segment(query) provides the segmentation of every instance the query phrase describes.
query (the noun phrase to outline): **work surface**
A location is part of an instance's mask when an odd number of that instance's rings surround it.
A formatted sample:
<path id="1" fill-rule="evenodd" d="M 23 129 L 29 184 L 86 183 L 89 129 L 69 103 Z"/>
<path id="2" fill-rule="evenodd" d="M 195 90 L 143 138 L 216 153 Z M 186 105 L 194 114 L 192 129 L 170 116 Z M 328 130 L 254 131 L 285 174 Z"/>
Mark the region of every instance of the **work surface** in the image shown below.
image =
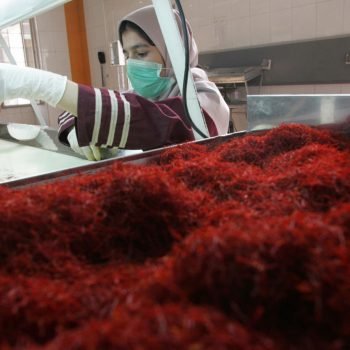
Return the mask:
<path id="1" fill-rule="evenodd" d="M 7 184 L 19 182 L 22 184 L 30 183 L 37 179 L 41 178 L 45 180 L 55 177 L 59 174 L 63 177 L 66 173 L 73 174 L 87 169 L 85 168 L 103 167 L 106 163 L 103 161 L 97 162 L 91 161 L 81 158 L 68 148 L 65 154 L 23 144 L 19 142 L 5 140 L 0 138 L 0 184 Z M 111 151 L 105 150 L 101 150 L 101 154 L 106 161 L 142 153 L 142 150 L 117 150 Z"/>
<path id="2" fill-rule="evenodd" d="M 12 180 L 22 179 L 40 175 L 90 164 L 92 162 L 76 157 L 62 154 L 24 145 L 18 143 L 0 139 L 0 183 L 3 183 Z"/>

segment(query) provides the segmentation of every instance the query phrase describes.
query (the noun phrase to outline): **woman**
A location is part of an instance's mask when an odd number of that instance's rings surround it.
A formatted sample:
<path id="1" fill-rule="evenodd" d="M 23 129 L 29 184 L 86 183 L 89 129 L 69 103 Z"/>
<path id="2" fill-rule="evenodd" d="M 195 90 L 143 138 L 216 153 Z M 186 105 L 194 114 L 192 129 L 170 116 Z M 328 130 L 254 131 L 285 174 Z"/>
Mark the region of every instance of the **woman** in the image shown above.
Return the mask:
<path id="1" fill-rule="evenodd" d="M 153 6 L 147 6 L 131 13 L 122 20 L 119 26 L 119 35 L 127 61 L 127 73 L 133 87 L 132 91 L 121 93 L 103 88 L 99 89 L 74 83 L 59 75 L 35 69 L 4 65 L 0 66 L 0 99 L 19 97 L 43 100 L 53 106 L 58 106 L 68 111 L 59 116 L 59 140 L 90 160 L 100 160 L 99 148 L 114 147 L 146 150 L 194 140 L 192 129 L 185 119 L 183 103 Z M 189 25 L 187 23 L 190 47 L 190 66 L 198 94 L 198 98 L 207 124 L 210 136 L 227 133 L 229 120 L 229 110 L 216 86 L 209 81 L 205 72 L 196 67 L 198 62 L 198 51 Z M 175 11 L 176 19 L 180 25 L 179 14 Z"/>

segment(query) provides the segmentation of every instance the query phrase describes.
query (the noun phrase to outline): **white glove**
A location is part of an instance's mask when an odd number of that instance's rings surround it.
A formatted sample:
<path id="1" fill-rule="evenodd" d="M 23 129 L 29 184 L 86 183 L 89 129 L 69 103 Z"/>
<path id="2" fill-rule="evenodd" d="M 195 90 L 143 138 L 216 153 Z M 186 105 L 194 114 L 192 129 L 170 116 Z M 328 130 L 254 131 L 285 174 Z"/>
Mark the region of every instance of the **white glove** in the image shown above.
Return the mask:
<path id="1" fill-rule="evenodd" d="M 33 68 L 19 66 L 10 64 L 0 63 L 0 103 L 8 99 L 21 98 L 25 98 L 31 100 L 41 100 L 46 102 L 51 106 L 55 107 L 61 99 L 65 91 L 67 81 L 67 77 L 50 72 Z"/>
<path id="2" fill-rule="evenodd" d="M 74 128 L 67 134 L 67 139 L 73 151 L 87 158 L 87 159 L 92 161 L 101 160 L 101 156 L 99 147 L 92 145 L 81 147 L 79 146 L 78 142 L 75 128 Z"/>

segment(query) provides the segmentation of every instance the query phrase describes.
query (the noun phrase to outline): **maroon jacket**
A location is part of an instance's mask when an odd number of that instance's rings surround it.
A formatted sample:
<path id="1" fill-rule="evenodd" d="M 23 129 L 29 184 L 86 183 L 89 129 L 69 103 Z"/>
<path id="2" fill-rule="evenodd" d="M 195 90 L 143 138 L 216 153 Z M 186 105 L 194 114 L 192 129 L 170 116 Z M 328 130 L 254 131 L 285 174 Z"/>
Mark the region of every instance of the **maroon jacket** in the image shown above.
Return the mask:
<path id="1" fill-rule="evenodd" d="M 194 140 L 194 136 L 191 128 L 185 120 L 185 115 L 181 97 L 177 96 L 160 101 L 153 102 L 133 93 L 121 93 L 103 88 L 98 89 L 79 84 L 78 105 L 78 118 L 66 112 L 59 116 L 59 140 L 69 146 L 67 136 L 72 127 L 76 127 L 79 146 L 86 146 L 90 144 L 102 147 L 116 147 L 128 149 L 138 149 L 147 150 Z M 210 136 L 217 136 L 217 130 L 213 121 L 207 113 L 203 110 Z"/>

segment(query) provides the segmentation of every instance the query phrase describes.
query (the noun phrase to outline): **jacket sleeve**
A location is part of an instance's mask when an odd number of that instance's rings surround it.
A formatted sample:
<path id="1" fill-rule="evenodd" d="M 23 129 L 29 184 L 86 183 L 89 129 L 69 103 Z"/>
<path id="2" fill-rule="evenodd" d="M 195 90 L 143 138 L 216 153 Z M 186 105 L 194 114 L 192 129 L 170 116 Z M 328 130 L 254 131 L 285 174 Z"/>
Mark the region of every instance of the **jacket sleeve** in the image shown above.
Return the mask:
<path id="1" fill-rule="evenodd" d="M 64 112 L 59 118 L 59 138 L 62 143 L 68 144 L 67 135 L 72 127 L 76 127 L 78 141 L 80 146 L 86 146 L 90 144 L 102 147 L 116 147 L 128 149 L 140 149 L 147 150 L 194 140 L 194 136 L 191 128 L 185 120 L 181 96 L 155 102 L 150 101 L 133 93 L 122 93 L 106 89 L 100 89 L 79 85 L 78 106 L 78 116 L 76 117 Z M 211 137 L 217 135 L 216 127 L 207 113 L 203 110 Z"/>

